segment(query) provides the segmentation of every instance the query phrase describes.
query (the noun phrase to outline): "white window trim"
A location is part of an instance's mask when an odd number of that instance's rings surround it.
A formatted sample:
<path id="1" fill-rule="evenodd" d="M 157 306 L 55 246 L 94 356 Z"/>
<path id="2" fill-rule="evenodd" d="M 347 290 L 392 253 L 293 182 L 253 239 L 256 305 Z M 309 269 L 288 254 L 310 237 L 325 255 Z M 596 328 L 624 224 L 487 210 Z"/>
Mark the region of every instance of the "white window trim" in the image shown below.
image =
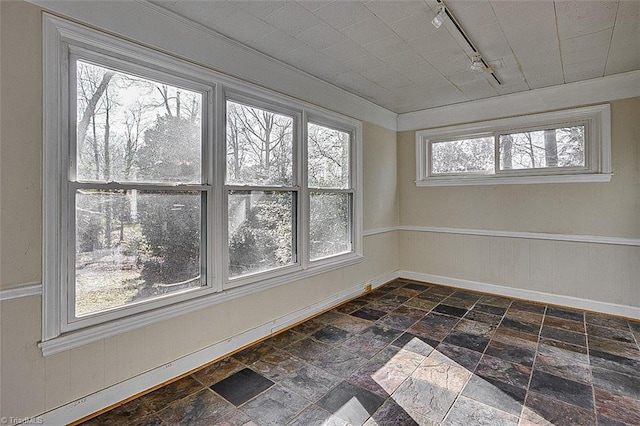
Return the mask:
<path id="1" fill-rule="evenodd" d="M 362 193 L 362 123 L 356 120 L 175 58 L 45 13 L 43 21 L 43 94 L 44 123 L 43 154 L 43 305 L 42 340 L 39 344 L 45 356 L 63 351 L 156 322 L 165 320 L 253 293 L 361 262 L 363 258 L 362 233 L 363 198 Z M 66 188 L 70 126 L 68 115 L 69 105 L 68 82 L 61 78 L 69 73 L 69 46 L 105 53 L 110 57 L 152 67 L 215 88 L 210 94 L 208 107 L 215 111 L 206 119 L 209 130 L 208 153 L 203 153 L 203 157 L 212 159 L 207 182 L 211 185 L 207 223 L 208 230 L 207 247 L 208 282 L 206 287 L 153 301 L 154 308 L 73 330 L 63 327 L 62 299 L 67 296 L 61 284 L 66 278 L 66 248 L 68 237 L 60 231 L 66 229 L 62 221 L 69 216 Z M 225 236 L 218 226 L 226 216 L 224 178 L 226 162 L 225 149 L 225 111 L 226 93 L 244 93 L 248 98 L 266 102 L 270 108 L 282 107 L 289 111 L 294 111 L 301 117 L 298 138 L 302 142 L 306 136 L 306 117 L 317 117 L 317 122 L 329 122 L 352 133 L 353 221 L 353 248 L 352 252 L 312 262 L 302 258 L 298 265 L 251 275 L 231 284 L 226 275 Z M 304 143 L 299 143 L 296 161 L 303 160 Z M 300 217 L 308 217 L 308 207 L 304 202 L 299 211 Z M 299 182 L 301 188 L 306 188 L 306 177 L 301 176 Z M 298 238 L 305 244 L 305 231 Z"/>
<path id="2" fill-rule="evenodd" d="M 470 124 L 450 126 L 416 132 L 416 185 L 420 187 L 425 186 L 456 186 L 512 184 L 559 183 L 582 182 L 609 182 L 611 178 L 611 139 L 610 108 L 608 104 L 494 120 Z M 430 169 L 431 142 L 481 135 L 491 135 L 534 128 L 580 122 L 586 123 L 585 168 L 530 169 L 499 171 L 497 162 L 495 173 L 444 174 L 432 175 Z"/>

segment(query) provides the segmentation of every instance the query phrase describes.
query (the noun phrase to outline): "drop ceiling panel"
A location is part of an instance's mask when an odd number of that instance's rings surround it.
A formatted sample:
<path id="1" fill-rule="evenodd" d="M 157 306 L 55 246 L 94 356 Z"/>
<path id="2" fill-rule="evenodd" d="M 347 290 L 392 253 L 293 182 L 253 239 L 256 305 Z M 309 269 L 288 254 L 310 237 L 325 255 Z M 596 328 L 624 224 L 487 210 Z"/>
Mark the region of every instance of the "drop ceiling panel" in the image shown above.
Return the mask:
<path id="1" fill-rule="evenodd" d="M 640 69 L 640 1 L 632 0 L 442 0 L 501 80 L 501 86 L 488 74 L 474 74 L 469 67 L 474 53 L 448 18 L 438 30 L 430 23 L 440 7 L 436 0 L 282 0 L 278 1 L 266 0 L 201 1 L 195 0 L 151 0 L 157 5 L 191 20 L 398 113 L 464 102 L 470 100 L 551 86 Z"/>

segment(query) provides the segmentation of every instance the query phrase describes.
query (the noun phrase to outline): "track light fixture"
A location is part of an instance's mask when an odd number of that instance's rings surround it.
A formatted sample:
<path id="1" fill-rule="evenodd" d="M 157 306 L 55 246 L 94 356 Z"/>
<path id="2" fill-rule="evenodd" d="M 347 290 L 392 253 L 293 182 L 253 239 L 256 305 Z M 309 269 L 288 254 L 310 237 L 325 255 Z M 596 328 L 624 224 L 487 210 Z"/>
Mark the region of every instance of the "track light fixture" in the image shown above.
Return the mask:
<path id="1" fill-rule="evenodd" d="M 446 18 L 446 10 L 444 5 L 443 3 L 440 7 L 438 12 L 431 22 L 432 24 L 436 29 L 440 27 L 444 22 Z"/>
<path id="2" fill-rule="evenodd" d="M 481 73 L 489 69 L 485 66 L 484 62 L 481 56 L 479 55 L 474 55 L 473 59 L 472 57 L 472 62 L 470 67 L 471 71 L 478 72 L 476 73 Z"/>

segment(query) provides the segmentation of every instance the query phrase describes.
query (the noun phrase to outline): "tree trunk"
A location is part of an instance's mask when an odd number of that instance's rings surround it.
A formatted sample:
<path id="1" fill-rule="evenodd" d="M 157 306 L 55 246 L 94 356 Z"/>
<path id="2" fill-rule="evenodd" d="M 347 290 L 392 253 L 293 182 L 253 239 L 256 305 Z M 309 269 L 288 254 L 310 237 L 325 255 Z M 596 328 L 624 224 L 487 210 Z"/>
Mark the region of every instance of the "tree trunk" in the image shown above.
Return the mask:
<path id="1" fill-rule="evenodd" d="M 84 111 L 81 119 L 77 126 L 77 142 L 79 155 L 81 155 L 87 129 L 91 120 L 95 115 L 95 110 L 99 100 L 107 88 L 110 81 L 114 74 L 114 72 L 110 71 L 104 74 L 100 83 L 97 87 L 95 92 L 92 95 Z"/>
<path id="2" fill-rule="evenodd" d="M 503 154 L 502 169 L 508 170 L 512 169 L 512 155 L 513 139 L 511 135 L 505 135 L 501 137 L 504 142 L 502 145 L 503 151 L 502 149 Z"/>
<path id="3" fill-rule="evenodd" d="M 555 129 L 550 130 L 545 130 L 544 133 L 545 155 L 546 167 L 557 167 L 558 163 L 557 142 Z"/>

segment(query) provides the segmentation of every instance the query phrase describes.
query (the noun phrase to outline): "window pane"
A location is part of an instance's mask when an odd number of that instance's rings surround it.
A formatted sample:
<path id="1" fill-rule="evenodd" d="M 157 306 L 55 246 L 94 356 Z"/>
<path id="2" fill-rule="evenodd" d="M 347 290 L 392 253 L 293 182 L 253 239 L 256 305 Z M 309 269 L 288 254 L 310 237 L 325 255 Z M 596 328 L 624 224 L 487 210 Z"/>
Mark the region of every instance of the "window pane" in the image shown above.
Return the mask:
<path id="1" fill-rule="evenodd" d="M 431 144 L 432 155 L 431 174 L 480 173 L 492 172 L 494 169 L 494 143 L 492 137 L 480 137 L 478 138 L 465 139 L 442 142 L 435 142 Z"/>
<path id="2" fill-rule="evenodd" d="M 585 150 L 584 125 L 577 126 L 500 135 L 500 164 L 501 170 L 518 169 L 528 169 L 558 167 L 585 167 Z"/>
<path id="3" fill-rule="evenodd" d="M 351 195 L 347 193 L 310 193 L 310 258 L 313 260 L 338 254 L 351 251 L 350 218 L 350 201 Z"/>
<path id="4" fill-rule="evenodd" d="M 294 193 L 287 191 L 278 192 L 270 191 L 230 191 L 228 205 L 229 263 L 229 273 L 231 277 L 273 269 L 293 263 L 294 247 L 293 217 L 294 199 Z"/>
<path id="5" fill-rule="evenodd" d="M 227 183 L 239 185 L 280 185 L 289 186 L 293 185 L 293 151 L 292 144 L 293 118 L 258 108 L 227 101 Z"/>
<path id="6" fill-rule="evenodd" d="M 76 69 L 77 81 L 77 179 L 84 181 L 175 182 L 193 183 L 201 182 L 202 116 L 202 94 L 84 62 L 78 60 Z"/>
<path id="7" fill-rule="evenodd" d="M 200 263 L 202 196 L 201 192 L 157 192 L 133 190 L 115 191 L 79 190 L 76 194 L 76 259 L 75 263 L 76 315 L 81 316 L 172 293 L 200 287 Z"/>
<path id="8" fill-rule="evenodd" d="M 350 133 L 332 129 L 311 123 L 308 123 L 308 186 L 314 188 L 336 188 L 345 189 L 349 187 L 349 165 Z"/>

